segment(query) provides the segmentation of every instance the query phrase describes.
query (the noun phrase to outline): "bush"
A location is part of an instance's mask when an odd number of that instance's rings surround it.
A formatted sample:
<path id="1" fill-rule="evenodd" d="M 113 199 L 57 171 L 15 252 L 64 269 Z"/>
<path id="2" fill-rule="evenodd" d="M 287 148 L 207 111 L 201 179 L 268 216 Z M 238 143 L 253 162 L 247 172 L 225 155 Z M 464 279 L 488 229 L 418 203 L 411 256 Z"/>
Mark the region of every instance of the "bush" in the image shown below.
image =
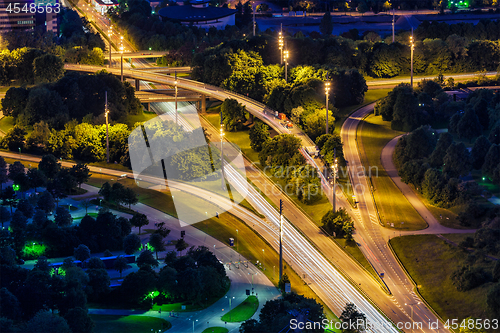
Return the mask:
<path id="1" fill-rule="evenodd" d="M 458 291 L 464 292 L 470 290 L 479 286 L 486 282 L 487 282 L 488 278 L 486 273 L 483 268 L 475 266 L 463 265 L 453 272 L 451 276 L 452 281 Z"/>

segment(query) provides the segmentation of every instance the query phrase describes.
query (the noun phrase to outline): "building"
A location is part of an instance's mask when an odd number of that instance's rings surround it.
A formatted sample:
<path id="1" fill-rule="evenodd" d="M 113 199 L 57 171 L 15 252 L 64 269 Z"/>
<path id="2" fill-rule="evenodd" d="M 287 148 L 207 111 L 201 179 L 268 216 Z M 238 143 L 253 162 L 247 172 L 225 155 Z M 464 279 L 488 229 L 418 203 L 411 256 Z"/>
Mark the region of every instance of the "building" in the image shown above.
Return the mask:
<path id="1" fill-rule="evenodd" d="M 103 15 L 108 11 L 108 9 L 118 6 L 117 2 L 114 0 L 92 0 L 92 4 L 96 10 L 97 11 Z"/>
<path id="2" fill-rule="evenodd" d="M 35 13 L 25 12 L 21 11 L 15 14 L 12 7 L 14 2 L 10 1 L 7 3 L 3 1 L 0 1 L 0 33 L 8 31 L 17 30 L 34 30 L 36 23 Z M 22 9 L 25 5 L 29 6 L 35 0 L 16 0 L 18 7 Z M 7 8 L 10 4 L 11 11 L 7 13 Z"/>
<path id="3" fill-rule="evenodd" d="M 218 29 L 224 29 L 228 25 L 235 25 L 235 18 L 236 10 L 222 7 L 217 7 L 209 6 L 209 0 L 194 0 L 189 5 L 177 6 L 169 6 L 161 9 L 158 13 L 163 20 L 167 20 L 178 21 L 185 25 L 193 25 L 198 27 L 207 29 L 211 27 L 215 27 Z"/>
<path id="4" fill-rule="evenodd" d="M 44 26 L 45 31 L 51 31 L 57 34 L 58 32 L 58 14 L 54 12 L 54 6 L 52 5 L 52 10 L 43 10 L 37 9 L 36 13 L 31 13 L 29 10 L 29 6 L 34 3 L 37 4 L 36 0 L 22 0 L 14 2 L 9 2 L 11 5 L 11 11 L 7 12 L 8 3 L 6 3 L 0 0 L 0 33 L 3 32 L 17 30 L 33 30 L 39 26 Z M 13 3 L 20 9 L 19 13 L 14 13 Z M 51 4 L 59 4 L 59 0 L 51 0 Z"/>

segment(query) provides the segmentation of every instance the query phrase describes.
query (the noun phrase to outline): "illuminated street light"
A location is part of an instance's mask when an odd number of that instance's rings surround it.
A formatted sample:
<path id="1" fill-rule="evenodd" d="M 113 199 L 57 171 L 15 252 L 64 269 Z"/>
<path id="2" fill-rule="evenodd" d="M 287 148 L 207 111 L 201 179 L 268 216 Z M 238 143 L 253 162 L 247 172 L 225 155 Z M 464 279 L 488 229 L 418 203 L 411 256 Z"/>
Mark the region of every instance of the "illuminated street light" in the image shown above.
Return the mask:
<path id="1" fill-rule="evenodd" d="M 178 124 L 177 117 L 178 117 L 177 113 L 178 113 L 177 109 L 178 107 L 177 100 L 178 92 L 177 83 L 178 85 L 176 70 L 174 73 L 175 77 L 174 81 L 175 89 L 175 120 L 176 124 Z"/>
<path id="2" fill-rule="evenodd" d="M 106 127 L 106 160 L 108 164 L 109 162 L 109 140 L 108 123 L 108 117 L 109 111 L 107 97 L 107 91 L 105 91 L 105 109 Z"/>
<path id="3" fill-rule="evenodd" d="M 279 33 L 279 42 L 280 58 L 280 63 L 282 66 L 283 62 L 283 50 L 284 42 L 282 32 L 281 30 Z"/>
<path id="4" fill-rule="evenodd" d="M 326 133 L 327 135 L 329 131 L 328 116 L 328 107 L 330 87 L 331 83 L 328 81 L 328 77 L 327 75 L 327 80 L 325 83 L 325 87 L 326 105 Z"/>
<path id="5" fill-rule="evenodd" d="M 416 305 L 420 305 L 420 302 L 415 303 L 409 304 L 405 303 L 405 306 L 408 305 L 411 307 L 411 313 L 412 327 L 411 331 L 413 332 L 413 306 Z"/>
<path id="6" fill-rule="evenodd" d="M 120 44 L 121 61 L 121 82 L 123 82 L 123 53 L 124 49 L 123 44 L 123 36 L 121 36 L 120 39 L 121 39 Z"/>
<path id="7" fill-rule="evenodd" d="M 221 111 L 220 118 L 221 125 L 220 130 L 220 143 L 221 148 L 220 150 L 221 154 L 220 158 L 221 164 L 221 187 L 223 191 L 225 189 L 224 174 L 223 147 L 223 139 L 224 135 L 223 126 L 222 113 Z"/>
<path id="8" fill-rule="evenodd" d="M 285 80 L 287 83 L 287 61 L 289 57 L 289 51 L 287 50 L 284 51 L 285 68 Z"/>
<path id="9" fill-rule="evenodd" d="M 411 54 L 411 81 L 410 83 L 412 89 L 413 87 L 413 55 L 414 47 L 413 32 L 413 28 L 412 31 L 412 36 L 410 36 L 410 40 Z"/>
<path id="10" fill-rule="evenodd" d="M 111 39 L 113 32 L 112 34 L 112 29 L 111 26 L 108 30 L 109 47 L 109 67 L 111 67 Z"/>

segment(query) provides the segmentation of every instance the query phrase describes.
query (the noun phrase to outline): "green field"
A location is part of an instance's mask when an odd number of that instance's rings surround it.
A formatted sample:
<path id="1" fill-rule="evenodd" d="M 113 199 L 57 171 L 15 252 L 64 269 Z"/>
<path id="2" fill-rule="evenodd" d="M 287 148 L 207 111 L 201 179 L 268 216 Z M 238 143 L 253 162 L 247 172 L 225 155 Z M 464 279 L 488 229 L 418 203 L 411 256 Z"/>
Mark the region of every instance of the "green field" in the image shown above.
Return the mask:
<path id="1" fill-rule="evenodd" d="M 201 333 L 227 333 L 228 331 L 228 329 L 223 327 L 210 327 L 206 329 Z"/>
<path id="2" fill-rule="evenodd" d="M 0 130 L 5 133 L 7 133 L 15 124 L 14 118 L 11 116 L 6 116 L 0 119 Z"/>
<path id="3" fill-rule="evenodd" d="M 452 282 L 450 276 L 457 267 L 464 263 L 467 256 L 462 249 L 447 243 L 435 235 L 419 235 L 391 238 L 390 243 L 406 269 L 417 285 L 420 293 L 431 306 L 444 320 L 456 318 L 460 321 L 469 316 L 476 318 L 489 318 L 486 308 L 486 297 L 488 290 L 492 283 L 487 283 L 466 292 L 458 292 Z M 463 239 L 472 234 L 453 234 L 444 236 L 458 243 Z M 486 271 L 491 271 L 493 264 L 490 260 L 478 264 L 484 267 Z"/>
<path id="4" fill-rule="evenodd" d="M 383 89 L 372 89 L 368 90 L 365 94 L 363 103 L 359 105 L 355 105 L 344 107 L 339 109 L 338 113 L 336 114 L 335 125 L 335 131 L 339 132 L 342 125 L 346 118 L 354 111 L 360 108 L 365 105 L 372 103 L 381 98 L 385 97 L 392 88 L 385 88 Z"/>
<path id="5" fill-rule="evenodd" d="M 417 230 L 425 228 L 427 224 L 405 197 L 387 174 L 381 163 L 381 155 L 383 148 L 393 137 L 404 133 L 396 131 L 390 129 L 390 122 L 384 122 L 380 116 L 375 116 L 371 114 L 359 126 L 357 132 L 359 148 L 363 163 L 366 169 L 372 171 L 372 175 L 371 179 L 373 184 L 375 201 L 377 207 L 382 221 L 386 226 L 393 222 L 395 228 L 405 230 Z M 376 167 L 377 173 L 371 168 Z"/>
<path id="6" fill-rule="evenodd" d="M 251 318 L 254 314 L 258 308 L 259 302 L 256 296 L 249 296 L 248 298 L 227 313 L 221 317 L 221 320 L 227 322 L 240 322 L 245 321 Z"/>
<path id="7" fill-rule="evenodd" d="M 152 332 L 164 331 L 168 330 L 172 325 L 166 320 L 158 318 L 145 316 L 138 316 L 134 315 L 126 316 L 102 315 L 96 315 L 92 314 L 90 315 L 95 324 L 94 333 L 114 333 L 118 332 L 123 333 Z"/>

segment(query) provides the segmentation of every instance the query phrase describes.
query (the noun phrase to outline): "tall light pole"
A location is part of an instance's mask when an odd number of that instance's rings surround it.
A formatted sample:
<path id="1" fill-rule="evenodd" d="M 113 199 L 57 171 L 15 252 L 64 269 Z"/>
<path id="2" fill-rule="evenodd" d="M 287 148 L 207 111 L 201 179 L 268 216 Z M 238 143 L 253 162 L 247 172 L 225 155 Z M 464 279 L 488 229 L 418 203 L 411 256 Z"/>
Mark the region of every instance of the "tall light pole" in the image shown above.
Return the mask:
<path id="1" fill-rule="evenodd" d="M 284 43 L 282 31 L 282 27 L 279 33 L 279 42 L 280 58 L 280 63 L 282 66 L 283 62 L 283 49 Z"/>
<path id="2" fill-rule="evenodd" d="M 178 81 L 177 80 L 177 76 L 176 71 L 174 72 L 175 78 L 174 84 L 175 86 L 175 118 L 176 124 L 178 124 L 177 117 L 178 117 L 177 112 L 178 114 L 177 109 L 178 106 L 177 101 L 178 92 L 177 85 Z"/>
<path id="3" fill-rule="evenodd" d="M 410 83 L 412 89 L 413 87 L 413 54 L 414 48 L 413 31 L 413 27 L 412 30 L 412 36 L 410 36 L 410 40 L 411 54 L 411 81 Z"/>
<path id="4" fill-rule="evenodd" d="M 287 83 L 287 61 L 289 57 L 289 51 L 287 50 L 284 51 L 285 68 L 285 80 Z"/>
<path id="5" fill-rule="evenodd" d="M 282 251 L 283 239 L 283 200 L 280 199 L 280 217 L 279 242 L 279 281 L 283 280 L 282 279 L 283 269 L 283 255 Z"/>
<path id="6" fill-rule="evenodd" d="M 336 212 L 336 180 L 338 169 L 338 162 L 336 157 L 332 166 L 333 173 L 333 177 L 332 196 L 332 203 L 333 211 Z"/>
<path id="7" fill-rule="evenodd" d="M 123 44 L 123 36 L 121 36 L 120 48 L 121 58 L 121 82 L 123 82 L 123 53 L 124 49 Z"/>
<path id="8" fill-rule="evenodd" d="M 223 139 L 224 133 L 223 128 L 223 124 L 222 111 L 220 114 L 220 120 L 221 124 L 220 131 L 220 140 L 221 147 L 220 151 L 221 155 L 220 159 L 221 163 L 221 187 L 223 191 L 225 188 L 224 176 L 223 151 Z"/>
<path id="9" fill-rule="evenodd" d="M 111 69 L 111 40 L 112 34 L 112 30 L 111 26 L 108 30 L 109 47 L 109 66 Z"/>
<path id="10" fill-rule="evenodd" d="M 413 306 L 416 305 L 420 305 L 420 302 L 415 303 L 409 304 L 405 303 L 405 306 L 408 305 L 411 307 L 411 313 L 412 327 L 411 331 L 413 332 Z"/>
<path id="11" fill-rule="evenodd" d="M 392 43 L 396 42 L 395 41 L 395 11 L 393 7 L 393 11 L 392 28 Z"/>
<path id="12" fill-rule="evenodd" d="M 327 135 L 329 131 L 328 114 L 328 110 L 329 106 L 328 105 L 329 99 L 330 85 L 331 85 L 329 81 L 327 81 L 325 83 L 325 87 L 326 105 L 326 133 Z M 327 79 L 328 80 L 328 76 Z"/>
<path id="13" fill-rule="evenodd" d="M 108 117 L 109 111 L 107 97 L 107 91 L 105 91 L 105 109 L 106 127 L 106 159 L 108 164 L 109 162 L 109 140 L 108 123 Z"/>
<path id="14" fill-rule="evenodd" d="M 256 32 L 256 24 L 255 15 L 256 7 L 255 10 L 252 2 L 253 19 L 253 35 L 255 38 Z"/>

